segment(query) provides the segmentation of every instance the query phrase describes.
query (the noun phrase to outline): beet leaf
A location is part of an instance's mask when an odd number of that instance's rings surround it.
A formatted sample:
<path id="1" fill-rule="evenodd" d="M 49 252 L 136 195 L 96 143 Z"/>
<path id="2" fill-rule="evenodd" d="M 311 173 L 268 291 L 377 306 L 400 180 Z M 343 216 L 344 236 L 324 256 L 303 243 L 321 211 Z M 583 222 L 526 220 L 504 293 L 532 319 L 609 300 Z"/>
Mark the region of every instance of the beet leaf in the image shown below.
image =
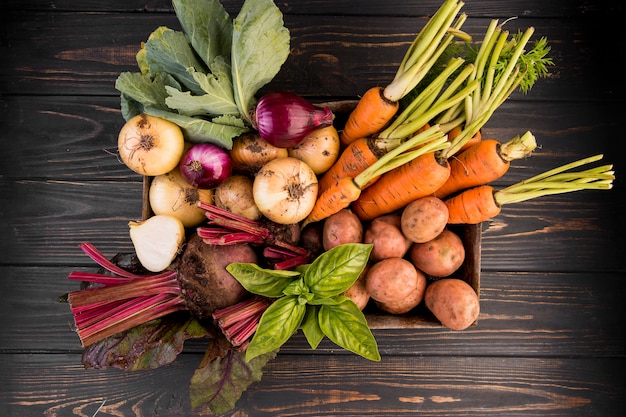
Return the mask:
<path id="1" fill-rule="evenodd" d="M 192 408 L 208 407 L 212 413 L 219 414 L 232 410 L 241 396 L 247 389 L 250 384 L 261 380 L 263 367 L 278 354 L 278 349 L 257 357 L 250 361 L 245 361 L 245 351 L 233 350 L 231 346 L 224 338 L 216 337 L 211 339 L 202 361 L 192 377 L 190 384 L 190 395 Z"/>
<path id="2" fill-rule="evenodd" d="M 82 363 L 87 368 L 101 369 L 108 367 L 118 368 L 127 371 L 150 369 L 154 369 L 173 362 L 182 350 L 185 341 L 192 338 L 200 338 L 210 336 L 211 331 L 205 327 L 196 319 L 171 315 L 160 319 L 156 319 L 134 327 L 128 330 L 103 339 L 85 348 L 83 352 Z"/>

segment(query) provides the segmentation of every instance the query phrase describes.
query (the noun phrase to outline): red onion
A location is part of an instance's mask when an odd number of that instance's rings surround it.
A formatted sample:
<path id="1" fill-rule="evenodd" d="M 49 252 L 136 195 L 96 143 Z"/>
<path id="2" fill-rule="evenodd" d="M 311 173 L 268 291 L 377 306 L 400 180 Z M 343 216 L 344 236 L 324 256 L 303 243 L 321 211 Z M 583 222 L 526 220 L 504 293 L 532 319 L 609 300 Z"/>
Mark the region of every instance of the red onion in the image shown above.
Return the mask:
<path id="1" fill-rule="evenodd" d="M 181 159 L 179 166 L 182 175 L 193 187 L 204 189 L 213 188 L 217 186 L 227 179 L 231 174 L 232 170 L 232 166 L 230 158 L 227 152 L 223 149 L 215 145 L 208 143 L 195 144 L 187 150 Z"/>
<path id="2" fill-rule="evenodd" d="M 307 135 L 315 130 L 332 125 L 334 116 L 329 108 L 316 107 L 302 97 L 292 93 L 281 91 L 264 94 L 256 105 L 255 113 L 252 118 L 256 128 L 263 139 L 274 146 L 284 148 L 288 148 L 298 145 Z"/>

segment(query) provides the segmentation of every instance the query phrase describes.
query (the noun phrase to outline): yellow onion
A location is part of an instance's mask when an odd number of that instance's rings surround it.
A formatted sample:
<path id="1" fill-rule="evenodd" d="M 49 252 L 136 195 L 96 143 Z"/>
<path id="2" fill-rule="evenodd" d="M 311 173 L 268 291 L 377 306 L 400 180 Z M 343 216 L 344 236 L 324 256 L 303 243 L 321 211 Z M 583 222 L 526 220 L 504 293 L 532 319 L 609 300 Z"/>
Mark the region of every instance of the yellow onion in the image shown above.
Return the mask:
<path id="1" fill-rule="evenodd" d="M 306 136 L 302 142 L 294 147 L 288 149 L 289 156 L 294 157 L 303 161 L 318 175 L 327 171 L 336 161 L 339 155 L 340 149 L 340 141 L 338 133 L 335 127 L 331 125 L 314 131 Z"/>
<path id="2" fill-rule="evenodd" d="M 196 226 L 206 219 L 204 210 L 200 209 L 197 205 L 199 200 L 210 204 L 213 200 L 213 195 L 214 191 L 211 189 L 198 189 L 189 184 L 182 176 L 179 170 L 176 168 L 171 171 L 153 178 L 149 190 L 149 200 L 152 211 L 157 215 L 169 215 L 178 219 L 183 223 L 184 227 L 191 227 Z"/>
<path id="3" fill-rule="evenodd" d="M 287 149 L 273 146 L 263 139 L 258 132 L 249 132 L 241 135 L 233 140 L 233 145 L 230 151 L 230 157 L 233 170 L 245 173 L 255 173 L 264 165 L 268 162 L 276 158 L 289 156 Z"/>
<path id="4" fill-rule="evenodd" d="M 222 208 L 250 220 L 259 220 L 261 217 L 261 213 L 255 203 L 253 196 L 253 180 L 247 176 L 235 174 L 228 178 L 224 182 L 214 189 L 214 204 L 218 207 Z"/>
<path id="5" fill-rule="evenodd" d="M 121 129 L 118 136 L 118 151 L 123 163 L 136 173 L 147 176 L 154 176 L 164 174 L 175 168 L 182 157 L 185 145 L 182 131 L 179 126 L 167 120 L 145 114 L 140 114 L 128 120 Z"/>

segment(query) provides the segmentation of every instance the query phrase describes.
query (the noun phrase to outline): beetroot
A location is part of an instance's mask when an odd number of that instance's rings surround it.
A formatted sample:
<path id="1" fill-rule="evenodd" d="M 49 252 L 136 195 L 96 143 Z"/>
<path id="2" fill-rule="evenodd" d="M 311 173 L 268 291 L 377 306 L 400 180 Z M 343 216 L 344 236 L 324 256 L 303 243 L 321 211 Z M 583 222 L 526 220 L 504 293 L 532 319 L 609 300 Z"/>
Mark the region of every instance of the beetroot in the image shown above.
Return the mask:
<path id="1" fill-rule="evenodd" d="M 233 262 L 241 262 L 258 263 L 257 255 L 248 244 L 224 245 L 213 245 L 207 244 L 196 234 L 189 240 L 182 256 L 177 276 L 186 305 L 193 315 L 200 319 L 209 318 L 214 311 L 235 304 L 250 295 L 243 287 L 224 267 Z"/>
<path id="2" fill-rule="evenodd" d="M 74 317 L 77 332 L 83 346 L 87 346 L 112 335 L 177 311 L 186 310 L 199 319 L 208 319 L 216 310 L 236 304 L 250 295 L 224 267 L 233 262 L 258 262 L 256 252 L 247 244 L 220 246 L 206 244 L 198 235 L 193 235 L 189 240 L 181 257 L 168 269 L 157 274 L 146 274 L 128 271 L 111 262 L 91 244 L 82 244 L 80 248 L 97 263 L 112 274 L 93 273 L 78 271 L 70 273 L 69 279 L 92 283 L 100 286 L 70 292 L 67 297 Z"/>

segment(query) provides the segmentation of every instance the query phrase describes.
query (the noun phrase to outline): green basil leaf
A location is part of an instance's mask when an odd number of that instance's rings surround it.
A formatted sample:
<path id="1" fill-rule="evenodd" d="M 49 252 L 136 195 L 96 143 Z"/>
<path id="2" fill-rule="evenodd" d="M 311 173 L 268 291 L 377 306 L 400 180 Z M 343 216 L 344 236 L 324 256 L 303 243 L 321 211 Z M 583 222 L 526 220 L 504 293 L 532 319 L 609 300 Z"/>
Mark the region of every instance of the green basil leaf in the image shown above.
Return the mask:
<path id="1" fill-rule="evenodd" d="M 311 348 L 315 350 L 324 337 L 324 334 L 320 328 L 318 321 L 319 306 L 308 305 L 307 307 L 305 316 L 301 327 L 306 338 Z"/>
<path id="2" fill-rule="evenodd" d="M 307 270 L 304 275 L 304 280 L 311 292 L 323 298 L 329 298 L 340 294 L 350 287 L 357 279 L 367 264 L 373 244 L 343 244 L 325 252 L 316 259 Z"/>
<path id="3" fill-rule="evenodd" d="M 328 298 L 326 297 L 320 297 L 315 294 L 311 294 L 314 296 L 309 299 L 308 304 L 313 305 L 335 305 L 339 303 L 338 298 L 336 296 Z"/>
<path id="4" fill-rule="evenodd" d="M 309 293 L 308 287 L 307 289 L 302 278 L 291 281 L 289 285 L 284 288 L 283 293 L 286 295 L 293 295 L 298 296 Z"/>
<path id="5" fill-rule="evenodd" d="M 281 270 L 265 269 L 253 263 L 236 263 L 229 264 L 226 268 L 245 289 L 251 293 L 274 298 L 281 297 L 285 288 L 300 276 L 298 272 L 286 270 Z"/>
<path id="6" fill-rule="evenodd" d="M 254 106 L 254 97 L 258 90 L 272 80 L 278 72 L 290 53 L 290 35 L 288 30 L 284 27 L 282 14 L 273 0 L 246 0 L 242 6 L 238 15 L 233 22 L 233 36 L 231 57 L 232 75 L 235 99 L 241 116 L 249 115 Z"/>
<path id="7" fill-rule="evenodd" d="M 299 303 L 296 296 L 286 296 L 279 298 L 270 305 L 262 315 L 255 333 L 246 350 L 246 361 L 249 361 L 258 356 L 272 351 L 279 348 L 295 333 L 302 323 L 306 310 L 306 306 Z"/>
<path id="8" fill-rule="evenodd" d="M 224 8 L 219 0 L 173 0 L 173 6 L 177 17 L 183 29 L 195 51 L 201 58 L 207 66 L 211 65 L 217 56 L 223 56 L 230 58 L 232 38 L 232 24 L 230 16 Z"/>
<path id="9" fill-rule="evenodd" d="M 343 296 L 339 296 L 342 300 L 339 304 L 333 305 L 322 305 L 318 315 L 319 325 L 324 334 L 332 341 L 339 346 L 372 361 L 379 361 L 381 360 L 376 341 L 367 324 L 366 318 L 353 301 L 348 298 Z"/>

